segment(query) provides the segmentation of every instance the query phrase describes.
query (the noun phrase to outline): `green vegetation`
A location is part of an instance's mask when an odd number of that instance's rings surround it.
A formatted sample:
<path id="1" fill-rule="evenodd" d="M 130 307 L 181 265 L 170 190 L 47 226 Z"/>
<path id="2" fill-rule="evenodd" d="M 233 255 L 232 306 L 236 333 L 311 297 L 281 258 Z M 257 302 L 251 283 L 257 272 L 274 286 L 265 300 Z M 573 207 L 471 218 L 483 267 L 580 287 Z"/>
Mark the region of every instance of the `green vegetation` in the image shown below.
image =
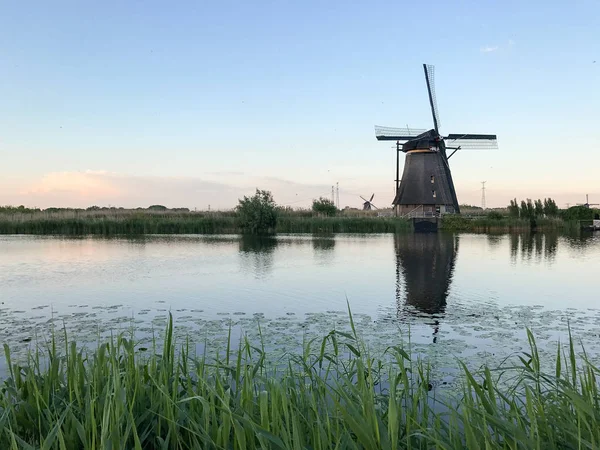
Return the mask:
<path id="1" fill-rule="evenodd" d="M 257 189 L 255 195 L 251 197 L 245 197 L 239 200 L 239 204 L 236 209 L 238 225 L 243 234 L 266 234 L 273 233 L 277 224 L 277 215 L 278 211 L 272 195 L 269 191 L 261 190 Z"/>
<path id="2" fill-rule="evenodd" d="M 46 213 L 7 215 L 0 214 L 0 234 L 76 235 L 84 235 L 88 234 L 99 235 L 150 234 L 200 234 L 223 233 L 235 233 L 240 232 L 233 215 L 214 214 L 174 213 L 155 213 L 130 211 L 118 213 L 112 212 L 108 213 L 91 211 L 78 213 Z"/>
<path id="3" fill-rule="evenodd" d="M 543 201 L 540 199 L 533 201 L 531 199 L 521 200 L 520 207 L 516 198 L 510 201 L 508 208 L 509 217 L 525 219 L 531 221 L 535 221 L 536 219 L 545 217 L 548 218 L 558 217 L 560 212 L 556 202 L 550 198 L 545 198 Z"/>
<path id="4" fill-rule="evenodd" d="M 367 211 L 348 209 L 338 211 L 331 200 L 324 198 L 314 200 L 311 209 L 298 210 L 277 205 L 270 192 L 257 189 L 255 195 L 240 199 L 236 210 L 223 212 L 193 212 L 186 208 L 167 208 L 162 205 L 153 205 L 146 208 L 130 209 L 92 206 L 85 209 L 51 208 L 44 210 L 15 207 L 0 207 L 0 234 L 109 235 L 158 234 L 242 234 L 266 235 L 274 233 L 383 233 L 411 230 L 411 221 L 393 216 L 391 212 Z M 520 206 L 515 198 L 507 208 L 489 210 L 463 205 L 465 212 L 461 215 L 446 215 L 441 219 L 440 228 L 453 231 L 502 232 L 536 230 L 575 230 L 580 228 L 582 221 L 590 220 L 600 211 L 578 206 L 560 211 L 553 199 L 547 198 L 543 200 L 522 200 Z"/>
<path id="5" fill-rule="evenodd" d="M 600 212 L 600 210 L 589 208 L 583 205 L 577 205 L 569 208 L 563 211 L 561 215 L 564 220 L 573 220 L 582 221 L 593 220 L 594 216 Z"/>
<path id="6" fill-rule="evenodd" d="M 376 233 L 393 232 L 410 229 L 411 225 L 409 221 L 391 217 L 377 217 L 376 212 L 348 211 L 339 212 L 335 217 L 317 213 L 311 210 L 294 210 L 290 208 L 276 206 L 269 192 L 258 190 L 252 198 L 244 197 L 235 211 L 219 212 L 192 212 L 183 208 L 164 210 L 158 205 L 145 209 L 100 208 L 48 210 L 40 211 L 13 209 L 0 212 L 0 234 L 79 235 L 192 234 L 229 234 L 238 233 L 251 234 L 288 233 Z"/>
<path id="7" fill-rule="evenodd" d="M 338 212 L 337 208 L 332 200 L 326 198 L 320 197 L 319 199 L 313 200 L 312 209 L 313 212 L 319 215 L 330 216 L 335 216 Z"/>
<path id="8" fill-rule="evenodd" d="M 469 217 L 458 215 L 447 215 L 443 217 L 439 225 L 441 229 L 454 231 L 493 232 L 519 232 L 531 230 L 532 226 L 531 220 L 527 218 L 518 218 L 506 217 L 490 211 L 487 216 Z M 563 221 L 559 218 L 543 218 L 535 220 L 535 228 L 540 231 L 548 231 L 574 229 L 572 223 Z"/>
<path id="9" fill-rule="evenodd" d="M 530 449 L 597 448 L 600 441 L 600 400 L 597 377 L 600 370 L 587 359 L 577 360 L 572 338 L 565 350 L 558 344 L 552 373 L 545 373 L 533 335 L 528 331 L 530 350 L 519 357 L 519 363 L 473 371 L 460 362 L 464 380 L 458 397 L 434 388 L 427 360 L 413 358 L 410 347 L 391 346 L 381 358 L 371 355 L 360 339 L 350 315 L 350 332 L 332 331 L 320 340 L 305 341 L 299 353 L 287 355 L 277 366 L 266 363 L 266 343 L 241 340 L 236 350 L 231 334 L 226 348 L 205 350 L 201 357 L 191 353 L 192 342 L 175 343 L 172 320 L 168 323 L 162 344 L 156 341 L 147 353 L 135 346 L 133 334 L 119 335 L 89 354 L 78 348 L 76 342 L 66 342 L 62 352 L 53 337 L 47 348 L 32 351 L 25 367 L 12 363 L 9 348 L 5 348 L 9 374 L 2 384 L 0 399 L 0 448 L 5 449 L 223 449 L 434 449 L 486 448 L 491 449 Z"/>

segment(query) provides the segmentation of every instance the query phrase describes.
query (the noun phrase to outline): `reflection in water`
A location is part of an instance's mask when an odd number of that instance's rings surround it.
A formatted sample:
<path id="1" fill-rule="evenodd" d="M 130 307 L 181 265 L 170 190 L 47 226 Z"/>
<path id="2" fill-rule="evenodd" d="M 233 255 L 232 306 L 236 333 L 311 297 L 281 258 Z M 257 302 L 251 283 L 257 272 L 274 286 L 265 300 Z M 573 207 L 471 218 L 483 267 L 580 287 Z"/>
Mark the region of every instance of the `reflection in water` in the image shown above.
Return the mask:
<path id="1" fill-rule="evenodd" d="M 584 253 L 590 250 L 595 251 L 598 247 L 599 242 L 600 244 L 600 233 L 596 232 L 582 231 L 581 233 L 566 237 L 566 241 L 570 249 L 580 252 Z"/>
<path id="2" fill-rule="evenodd" d="M 530 262 L 535 254 L 535 261 L 538 263 L 544 260 L 551 262 L 555 259 L 558 246 L 558 233 L 529 233 L 525 234 L 509 234 L 510 246 L 510 255 L 512 265 L 516 264 L 520 252 L 520 260 L 524 262 Z"/>
<path id="3" fill-rule="evenodd" d="M 314 252 L 321 251 L 330 251 L 334 249 L 335 245 L 335 239 L 333 235 L 313 235 L 312 240 Z"/>
<path id="4" fill-rule="evenodd" d="M 269 275 L 273 268 L 274 252 L 278 244 L 277 238 L 272 237 L 242 236 L 239 241 L 239 250 L 242 262 L 242 270 L 252 273 L 256 278 L 260 279 L 265 278 Z"/>
<path id="5" fill-rule="evenodd" d="M 313 252 L 315 261 L 319 266 L 323 266 L 327 267 L 335 263 L 335 254 L 334 250 L 336 242 L 333 235 L 313 235 L 312 238 Z"/>
<path id="6" fill-rule="evenodd" d="M 552 261 L 554 260 L 558 247 L 558 233 L 550 233 L 545 235 L 544 256 L 545 259 Z"/>
<path id="7" fill-rule="evenodd" d="M 519 235 L 517 234 L 509 234 L 510 248 L 510 256 L 511 264 L 515 264 L 517 260 L 519 245 Z"/>
<path id="8" fill-rule="evenodd" d="M 503 240 L 503 235 L 499 234 L 487 234 L 487 241 L 490 248 L 494 248 L 499 247 Z"/>
<path id="9" fill-rule="evenodd" d="M 408 312 L 419 312 L 427 314 L 440 314 L 444 312 L 446 305 L 446 300 L 451 282 L 458 248 L 458 236 L 444 233 L 408 233 L 395 236 L 397 277 L 396 300 L 399 314 L 403 303 Z M 401 301 L 405 295 L 405 302 Z"/>

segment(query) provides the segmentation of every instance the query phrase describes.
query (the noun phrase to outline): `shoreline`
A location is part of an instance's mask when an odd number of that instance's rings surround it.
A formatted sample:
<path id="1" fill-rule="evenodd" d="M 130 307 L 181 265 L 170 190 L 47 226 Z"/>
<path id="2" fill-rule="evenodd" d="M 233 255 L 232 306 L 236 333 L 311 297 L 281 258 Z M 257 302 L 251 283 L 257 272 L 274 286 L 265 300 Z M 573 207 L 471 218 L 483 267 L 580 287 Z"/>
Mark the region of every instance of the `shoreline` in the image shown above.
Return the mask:
<path id="1" fill-rule="evenodd" d="M 0 215 L 0 235 L 112 235 L 181 234 L 242 234 L 235 214 L 207 213 L 150 213 L 128 212 L 112 214 L 92 213 L 62 213 L 4 214 Z M 412 232 L 412 226 L 410 220 L 392 217 L 378 217 L 374 215 L 321 217 L 297 214 L 298 215 L 280 215 L 274 233 L 293 234 L 384 233 Z M 492 219 L 485 217 L 474 217 L 454 216 L 440 219 L 439 229 L 447 231 L 491 233 L 566 231 L 572 232 L 581 230 L 578 222 L 558 219 L 538 219 L 535 231 L 528 220 L 509 218 Z"/>

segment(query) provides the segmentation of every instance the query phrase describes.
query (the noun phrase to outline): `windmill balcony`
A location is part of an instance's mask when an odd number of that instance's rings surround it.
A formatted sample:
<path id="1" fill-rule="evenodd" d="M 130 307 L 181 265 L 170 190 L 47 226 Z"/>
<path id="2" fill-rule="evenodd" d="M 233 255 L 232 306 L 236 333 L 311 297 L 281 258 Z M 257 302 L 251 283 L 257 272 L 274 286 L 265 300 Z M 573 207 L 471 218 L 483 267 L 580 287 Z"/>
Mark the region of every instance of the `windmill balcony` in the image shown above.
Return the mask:
<path id="1" fill-rule="evenodd" d="M 446 214 L 454 214 L 454 209 L 452 205 L 396 205 L 396 211 L 398 216 L 408 218 L 433 218 L 440 217 Z"/>

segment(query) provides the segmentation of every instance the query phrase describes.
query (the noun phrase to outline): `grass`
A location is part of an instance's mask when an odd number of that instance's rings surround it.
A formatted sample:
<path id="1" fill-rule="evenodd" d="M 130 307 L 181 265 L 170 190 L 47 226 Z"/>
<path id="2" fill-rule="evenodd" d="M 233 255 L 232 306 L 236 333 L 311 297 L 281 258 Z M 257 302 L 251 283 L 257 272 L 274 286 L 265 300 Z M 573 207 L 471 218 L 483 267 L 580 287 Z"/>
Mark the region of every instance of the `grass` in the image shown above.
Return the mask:
<path id="1" fill-rule="evenodd" d="M 505 217 L 498 219 L 482 216 L 468 217 L 457 215 L 455 216 L 445 216 L 440 223 L 440 228 L 451 231 L 501 232 L 522 232 L 531 230 L 531 224 L 528 219 L 524 219 Z M 536 229 L 539 231 L 552 231 L 559 230 L 572 231 L 579 230 L 579 224 L 574 221 L 567 221 L 557 218 L 540 218 L 536 220 Z"/>
<path id="2" fill-rule="evenodd" d="M 3 385 L 0 398 L 0 449 L 311 449 L 444 449 L 473 448 L 532 449 L 597 448 L 600 444 L 600 402 L 597 379 L 599 369 L 586 359 L 577 361 L 572 337 L 565 351 L 558 345 L 553 373 L 543 373 L 534 337 L 528 332 L 530 351 L 521 356 L 518 364 L 498 370 L 487 368 L 474 372 L 461 363 L 465 382 L 457 399 L 435 397 L 426 360 L 412 360 L 409 348 L 391 347 L 381 359 L 371 356 L 358 336 L 350 315 L 351 332 L 332 331 L 320 340 L 305 341 L 302 351 L 288 355 L 275 366 L 265 363 L 266 344 L 243 339 L 235 346 L 230 336 L 226 351 L 207 350 L 201 355 L 193 355 L 191 342 L 175 343 L 171 318 L 162 341 L 145 353 L 137 350 L 133 335 L 118 335 L 88 354 L 69 341 L 61 351 L 55 338 L 42 350 L 32 351 L 24 368 L 11 363 L 9 349 L 5 350 L 10 373 Z"/>
<path id="3" fill-rule="evenodd" d="M 237 234 L 241 231 L 234 211 L 220 212 L 204 212 L 133 210 L 114 210 L 76 210 L 58 211 L 0 212 L 0 234 L 71 235 L 132 235 L 155 234 Z M 275 232 L 280 233 L 386 233 L 406 231 L 413 228 L 409 220 L 387 216 L 378 217 L 374 211 L 345 211 L 334 217 L 317 217 L 310 211 L 294 211 L 285 209 L 280 212 Z M 446 216 L 440 221 L 440 228 L 452 231 L 495 232 L 514 232 L 531 231 L 530 221 L 505 217 L 500 219 L 486 217 Z M 579 231 L 580 222 L 545 218 L 537 220 L 537 231 L 563 230 L 568 231 Z"/>
<path id="4" fill-rule="evenodd" d="M 0 234 L 72 235 L 125 235 L 158 234 L 235 234 L 241 231 L 236 221 L 236 215 L 232 212 L 167 212 L 155 211 L 116 210 L 114 211 L 68 211 L 64 212 L 0 213 Z M 409 221 L 386 217 L 378 217 L 371 215 L 343 215 L 336 217 L 314 217 L 304 211 L 296 214 L 281 213 L 275 230 L 280 233 L 374 233 L 393 232 L 410 228 Z"/>

